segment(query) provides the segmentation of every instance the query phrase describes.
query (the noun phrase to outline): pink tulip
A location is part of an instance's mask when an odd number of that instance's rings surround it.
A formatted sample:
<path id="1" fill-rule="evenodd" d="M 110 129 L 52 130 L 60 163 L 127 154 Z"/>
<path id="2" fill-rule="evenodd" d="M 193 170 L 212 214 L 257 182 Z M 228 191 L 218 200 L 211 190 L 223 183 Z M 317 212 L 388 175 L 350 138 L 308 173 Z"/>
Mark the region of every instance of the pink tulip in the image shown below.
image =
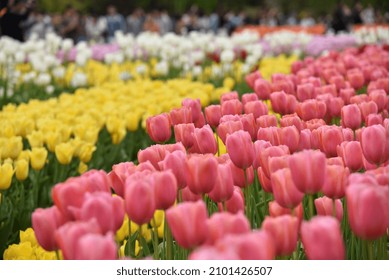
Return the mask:
<path id="1" fill-rule="evenodd" d="M 122 163 L 116 164 L 112 166 L 112 170 L 108 174 L 108 178 L 111 186 L 117 195 L 124 197 L 124 188 L 125 182 L 128 176 L 134 172 L 135 172 L 136 167 L 133 162 L 124 162 Z"/>
<path id="2" fill-rule="evenodd" d="M 285 208 L 280 205 L 275 201 L 271 201 L 270 203 L 269 201 L 269 211 L 270 217 L 278 217 L 284 215 L 291 215 L 298 218 L 299 222 L 301 222 L 303 218 L 303 207 L 301 202 L 297 207 L 293 208 L 295 209 Z"/>
<path id="3" fill-rule="evenodd" d="M 366 160 L 370 163 L 374 164 L 379 165 L 389 160 L 389 131 L 386 131 L 382 125 L 374 125 L 367 127 L 363 128 L 361 134 L 361 145 L 363 154 Z"/>
<path id="4" fill-rule="evenodd" d="M 297 189 L 292 180 L 291 173 L 289 168 L 285 168 L 277 171 L 271 174 L 271 180 L 274 197 L 278 204 L 286 208 L 294 208 L 302 202 L 304 195 L 299 189 Z"/>
<path id="5" fill-rule="evenodd" d="M 313 120 L 306 121 L 305 124 L 307 129 L 311 130 L 311 131 L 316 129 L 327 124 L 325 122 L 323 119 L 311 119 Z"/>
<path id="6" fill-rule="evenodd" d="M 334 209 L 335 211 L 335 216 L 341 224 L 343 217 L 343 208 L 342 201 L 339 199 L 334 200 L 328 197 L 324 196 L 314 200 L 314 202 L 316 209 L 318 215 L 325 216 L 334 216 Z M 334 203 L 335 205 L 335 210 L 334 207 Z"/>
<path id="7" fill-rule="evenodd" d="M 253 114 L 242 114 L 244 115 L 240 115 L 240 121 L 242 122 L 243 130 L 249 133 L 252 140 L 256 140 L 255 139 L 257 135 L 257 129 L 255 120 Z"/>
<path id="8" fill-rule="evenodd" d="M 248 102 L 257 101 L 258 101 L 258 96 L 254 93 L 245 93 L 247 94 L 243 94 L 241 99 L 242 101 L 243 106 L 245 106 Z"/>
<path id="9" fill-rule="evenodd" d="M 194 202 L 202 199 L 202 196 L 194 193 L 188 188 L 190 187 L 186 187 L 181 190 L 182 201 Z"/>
<path id="10" fill-rule="evenodd" d="M 103 192 L 98 192 L 94 193 L 87 193 L 82 204 L 81 208 L 76 211 L 79 220 L 86 221 L 94 219 L 96 220 L 100 228 L 102 233 L 112 232 L 116 232 L 122 225 L 125 213 L 124 210 L 124 203 L 122 198 L 118 196 L 113 196 L 110 194 Z"/>
<path id="11" fill-rule="evenodd" d="M 217 129 L 217 133 L 220 138 L 223 142 L 224 143 L 226 143 L 226 139 L 228 134 L 231 134 L 237 131 L 242 130 L 243 130 L 243 125 L 241 121 L 226 121 L 228 122 L 224 122 L 220 123 Z"/>
<path id="12" fill-rule="evenodd" d="M 319 138 L 320 143 L 320 147 L 321 151 L 325 153 L 327 157 L 333 157 L 337 155 L 337 146 L 341 144 L 343 141 L 343 135 L 341 127 L 336 126 L 332 125 L 334 126 L 325 126 L 318 128 L 320 140 Z"/>
<path id="13" fill-rule="evenodd" d="M 234 186 L 234 189 L 232 197 L 224 203 L 228 212 L 235 214 L 241 212 L 243 212 L 245 208 L 245 204 L 243 192 L 242 192 L 241 188 Z"/>
<path id="14" fill-rule="evenodd" d="M 277 119 L 275 115 L 263 115 L 256 119 L 256 123 L 258 127 L 263 128 L 272 127 L 276 127 L 277 125 Z"/>
<path id="15" fill-rule="evenodd" d="M 291 172 L 291 176 L 296 187 L 302 192 L 308 194 L 313 194 L 319 192 L 322 188 L 325 181 L 326 175 L 326 157 L 322 152 L 318 151 L 309 150 L 305 150 L 294 154 L 289 157 L 289 165 Z"/>
<path id="16" fill-rule="evenodd" d="M 352 88 L 344 88 L 346 89 L 341 89 L 339 93 L 339 97 L 343 99 L 344 103 L 348 105 L 349 103 L 350 105 L 350 99 L 356 94 L 354 89 Z"/>
<path id="17" fill-rule="evenodd" d="M 301 227 L 301 236 L 303 245 L 308 259 L 313 260 L 336 260 L 345 258 L 345 248 L 339 222 L 336 218 L 325 216 L 313 217 L 310 221 L 303 221 Z"/>
<path id="18" fill-rule="evenodd" d="M 236 252 L 229 248 L 217 248 L 210 246 L 202 246 L 190 253 L 190 254 L 188 258 L 190 260 L 234 260 L 240 259 Z"/>
<path id="19" fill-rule="evenodd" d="M 254 157 L 253 166 L 256 170 L 260 165 L 259 156 L 260 152 L 264 149 L 272 146 L 270 143 L 270 142 L 263 140 L 258 140 L 254 142 Z"/>
<path id="20" fill-rule="evenodd" d="M 217 173 L 218 162 L 214 156 L 209 154 L 203 155 L 196 155 L 189 156 L 187 163 L 188 167 L 187 180 L 188 186 L 191 191 L 196 194 L 202 194 L 209 193 L 214 187 L 216 181 Z M 204 176 L 205 173 L 208 176 Z"/>
<path id="21" fill-rule="evenodd" d="M 343 159 L 340 157 L 334 157 L 330 158 L 327 158 L 327 165 L 330 166 L 337 166 L 344 167 Z"/>
<path id="22" fill-rule="evenodd" d="M 289 114 L 291 114 L 295 112 L 297 105 L 297 101 L 295 96 L 288 94 L 287 94 L 283 91 L 277 91 L 279 92 L 275 92 L 271 93 L 270 98 L 273 110 L 273 111 L 282 115 Z"/>
<path id="23" fill-rule="evenodd" d="M 299 222 L 298 218 L 288 215 L 285 215 L 273 218 L 271 217 L 266 217 L 261 227 L 270 234 L 273 238 L 276 249 L 276 255 L 281 256 L 286 256 L 291 255 L 297 246 L 299 227 Z"/>
<path id="24" fill-rule="evenodd" d="M 225 93 L 221 96 L 220 101 L 221 104 L 227 101 L 232 100 L 239 100 L 239 95 L 237 91 L 233 91 L 231 92 Z"/>
<path id="25" fill-rule="evenodd" d="M 192 147 L 194 143 L 194 139 L 193 134 L 195 130 L 195 127 L 193 123 L 189 123 L 191 124 L 179 124 L 174 126 L 174 131 L 175 139 L 177 143 L 180 142 L 183 144 L 186 149 L 188 149 Z"/>
<path id="26" fill-rule="evenodd" d="M 172 232 L 174 238 L 180 246 L 187 249 L 191 249 L 196 247 L 202 244 L 206 241 L 208 235 L 207 216 L 207 212 L 206 207 L 203 201 L 198 201 L 196 202 L 185 202 L 181 203 L 176 206 L 171 208 L 166 211 L 166 216 L 168 224 Z"/>
<path id="27" fill-rule="evenodd" d="M 366 94 L 361 94 L 354 96 L 350 98 L 350 102 L 351 104 L 355 104 L 357 105 L 364 102 L 368 102 L 369 100 L 369 96 Z"/>
<path id="28" fill-rule="evenodd" d="M 177 195 L 177 182 L 176 178 L 172 172 L 168 170 L 169 171 L 156 172 L 152 173 L 152 177 L 154 188 L 155 201 L 155 205 L 156 209 L 165 210 L 167 209 L 175 203 Z"/>
<path id="29" fill-rule="evenodd" d="M 385 91 L 381 89 L 377 89 L 370 92 L 369 93 L 370 100 L 376 103 L 378 112 L 380 112 L 384 110 L 388 101 L 386 92 Z"/>
<path id="30" fill-rule="evenodd" d="M 257 79 L 254 84 L 254 88 L 253 88 L 259 99 L 264 100 L 265 100 L 269 99 L 271 92 L 271 85 L 267 80 L 261 79 Z"/>
<path id="31" fill-rule="evenodd" d="M 326 103 L 327 110 L 327 114 L 329 118 L 340 117 L 341 115 L 341 110 L 344 106 L 345 104 L 344 100 L 340 97 L 331 97 Z"/>
<path id="32" fill-rule="evenodd" d="M 280 142 L 288 147 L 291 153 L 293 153 L 298 150 L 300 141 L 300 133 L 298 129 L 294 126 L 289 126 L 281 128 L 280 132 L 281 140 Z"/>
<path id="33" fill-rule="evenodd" d="M 112 234 L 107 234 L 105 237 L 99 234 L 91 233 L 83 236 L 79 238 L 76 249 L 74 259 L 77 260 L 113 260 L 117 259 L 117 246 L 113 237 Z"/>
<path id="34" fill-rule="evenodd" d="M 343 127 L 345 127 L 350 128 L 354 130 L 360 127 L 361 125 L 362 119 L 362 115 L 359 108 L 357 104 L 350 104 L 352 105 L 347 105 L 342 108 L 341 113 L 341 123 Z"/>
<path id="35" fill-rule="evenodd" d="M 216 243 L 220 239 L 227 235 L 237 235 L 246 233 L 250 232 L 250 226 L 249 222 L 244 214 L 240 212 L 236 214 L 232 214 L 227 212 L 222 212 L 220 213 L 216 213 L 211 216 L 207 221 L 208 229 L 208 234 L 206 244 L 212 245 Z"/>
<path id="36" fill-rule="evenodd" d="M 247 84 L 248 84 L 250 88 L 254 88 L 255 83 L 257 80 L 261 80 L 262 78 L 262 76 L 259 71 L 256 71 L 252 72 L 245 76 L 245 80 Z"/>
<path id="37" fill-rule="evenodd" d="M 246 177 L 245 179 L 244 170 L 238 167 L 231 161 L 230 161 L 228 165 L 229 165 L 231 172 L 233 176 L 234 185 L 239 187 L 244 188 L 248 186 L 253 183 L 254 178 L 254 174 L 253 167 L 251 166 L 246 169 L 246 173 L 247 179 Z"/>
<path id="38" fill-rule="evenodd" d="M 340 89 L 346 88 L 346 84 L 344 79 L 343 76 L 339 75 L 336 75 L 332 76 L 329 80 L 330 84 L 334 84 L 339 92 Z"/>
<path id="39" fill-rule="evenodd" d="M 187 158 L 185 153 L 181 151 L 174 151 L 173 153 L 169 153 L 164 159 L 163 161 L 159 162 L 161 169 L 166 171 L 169 170 L 173 173 L 176 179 L 178 189 L 182 189 L 182 188 L 186 187 L 187 183 L 186 176 L 188 171 L 187 168 Z"/>
<path id="40" fill-rule="evenodd" d="M 360 110 L 362 115 L 362 119 L 364 120 L 366 119 L 368 115 L 373 114 L 377 114 L 378 112 L 378 108 L 375 102 L 371 101 L 367 102 L 363 102 L 358 104 L 358 106 Z"/>
<path id="41" fill-rule="evenodd" d="M 193 122 L 192 117 L 192 112 L 190 108 L 184 107 L 180 107 L 182 108 L 171 110 L 169 115 L 170 117 L 171 123 L 173 126 L 178 124 L 191 123 Z"/>
<path id="42" fill-rule="evenodd" d="M 218 126 L 220 121 L 220 119 L 222 116 L 221 109 L 221 105 L 210 105 L 205 108 L 205 114 L 206 120 L 209 125 L 214 128 Z"/>
<path id="43" fill-rule="evenodd" d="M 268 161 L 269 170 L 270 174 L 271 174 L 277 171 L 278 170 L 289 167 L 289 155 L 284 155 L 286 156 L 282 156 L 270 157 Z"/>
<path id="44" fill-rule="evenodd" d="M 209 196 L 215 203 L 222 202 L 228 200 L 232 197 L 234 189 L 234 185 L 233 178 L 230 168 L 228 164 L 219 164 L 218 167 L 217 176 L 214 188 L 213 189 L 209 194 Z"/>
<path id="45" fill-rule="evenodd" d="M 323 85 L 321 88 L 322 93 L 324 94 L 328 93 L 335 97 L 337 96 L 337 91 L 338 93 L 336 86 L 333 84 L 329 84 L 327 85 Z M 346 89 L 342 89 L 340 90 L 344 90 Z"/>
<path id="46" fill-rule="evenodd" d="M 40 208 L 36 209 L 32 214 L 32 226 L 34 230 L 36 238 L 38 242 L 41 247 L 48 251 L 53 251 L 58 249 L 58 246 L 54 234 L 56 230 L 64 224 L 65 224 L 66 220 L 65 218 L 55 205 L 51 207 L 44 209 Z"/>
<path id="47" fill-rule="evenodd" d="M 307 129 L 303 129 L 300 133 L 300 138 L 298 150 L 300 150 L 311 149 L 312 147 L 311 141 L 312 135 L 311 130 Z"/>
<path id="48" fill-rule="evenodd" d="M 305 124 L 304 123 L 299 117 L 297 114 L 292 114 L 288 115 L 285 115 L 281 117 L 280 123 L 281 127 L 295 126 L 298 130 L 299 131 L 303 130 L 305 128 Z"/>
<path id="49" fill-rule="evenodd" d="M 266 176 L 264 172 L 262 167 L 258 167 L 257 172 L 258 179 L 263 190 L 268 193 L 272 193 L 273 192 L 272 188 L 272 184 L 269 177 Z"/>
<path id="50" fill-rule="evenodd" d="M 359 237 L 370 240 L 376 239 L 384 235 L 389 225 L 389 206 L 388 202 L 389 196 L 389 188 L 367 183 L 357 183 L 350 180 L 350 184 L 346 190 L 347 207 L 350 226 L 353 232 Z"/>
<path id="51" fill-rule="evenodd" d="M 74 260 L 79 253 L 80 248 L 79 243 L 80 239 L 85 236 L 89 234 L 102 234 L 96 220 L 90 220 L 86 222 L 69 222 L 60 227 L 55 233 L 56 242 L 61 250 L 65 260 Z"/>
<path id="52" fill-rule="evenodd" d="M 259 128 L 257 134 L 257 140 L 262 140 L 270 142 L 272 146 L 277 146 L 282 144 L 281 139 L 281 128 L 274 126 L 270 126 L 272 127 Z"/>
<path id="53" fill-rule="evenodd" d="M 229 155 L 231 160 L 236 166 L 240 168 L 245 169 L 252 165 L 254 160 L 254 146 L 249 133 L 245 131 L 237 131 L 227 136 L 226 145 L 227 151 Z"/>
<path id="54" fill-rule="evenodd" d="M 268 113 L 268 108 L 264 102 L 256 100 L 258 101 L 253 101 L 247 102 L 244 106 L 244 112 L 247 114 L 253 114 L 253 115 L 255 119 L 259 118 L 260 116 L 267 115 Z"/>
<path id="55" fill-rule="evenodd" d="M 378 125 L 382 125 L 383 123 L 383 118 L 381 114 L 369 114 L 365 119 L 365 125 L 367 126 Z"/>
<path id="56" fill-rule="evenodd" d="M 314 119 L 320 119 L 324 118 L 325 115 L 327 110 L 326 105 L 324 102 L 311 99 L 305 101 L 301 103 L 298 103 L 296 107 L 296 111 L 298 115 L 302 120 L 306 121 Z"/>
<path id="57" fill-rule="evenodd" d="M 266 148 L 260 152 L 259 157 L 260 166 L 261 166 L 263 171 L 266 176 L 266 177 L 270 178 L 269 161 L 271 157 L 283 156 L 289 154 L 289 150 L 287 146 L 281 145 L 279 146 L 274 146 Z"/>
<path id="58" fill-rule="evenodd" d="M 272 85 L 271 87 L 273 92 L 276 92 L 283 91 L 289 95 L 294 96 L 295 94 L 295 86 L 293 82 L 290 80 L 285 79 L 281 80 L 273 81 Z"/>
<path id="59" fill-rule="evenodd" d="M 229 100 L 222 103 L 221 107 L 222 115 L 239 115 L 242 113 L 243 107 L 242 103 L 237 99 L 232 99 L 234 100 Z"/>
<path id="60" fill-rule="evenodd" d="M 340 144 L 337 148 L 337 152 L 338 156 L 342 157 L 345 166 L 347 167 L 353 172 L 360 170 L 363 166 L 363 160 L 362 149 L 359 141 L 345 141 Z"/>
<path id="61" fill-rule="evenodd" d="M 169 140 L 171 136 L 171 125 L 170 120 L 168 114 L 164 113 L 153 117 L 149 117 L 146 121 L 146 129 L 148 134 L 153 141 L 157 143 L 163 143 Z"/>
<path id="62" fill-rule="evenodd" d="M 194 140 L 194 144 L 193 145 L 189 150 L 189 152 L 194 153 L 199 153 L 204 154 L 208 153 L 213 154 L 217 153 L 217 143 L 212 130 L 210 126 L 206 125 L 201 128 L 195 128 L 193 135 Z"/>
<path id="63" fill-rule="evenodd" d="M 130 177 L 126 180 L 125 199 L 125 209 L 128 216 L 130 220 L 140 225 L 147 223 L 152 219 L 156 208 L 155 196 L 152 184 L 150 180 L 143 179 L 133 179 Z"/>
<path id="64" fill-rule="evenodd" d="M 305 83 L 307 84 L 301 84 L 297 86 L 297 99 L 301 102 L 302 102 L 309 99 L 313 99 L 317 96 L 314 95 L 314 88 L 313 84 L 309 83 Z"/>
<path id="65" fill-rule="evenodd" d="M 201 108 L 201 104 L 199 99 L 194 100 L 194 99 L 187 98 L 182 101 L 182 106 L 187 108 L 190 109 L 193 123 L 195 123 L 204 118 Z"/>
<path id="66" fill-rule="evenodd" d="M 358 89 L 362 88 L 365 82 L 363 74 L 360 70 L 350 70 L 348 71 L 347 72 L 347 79 L 350 83 L 351 85 L 354 89 Z"/>

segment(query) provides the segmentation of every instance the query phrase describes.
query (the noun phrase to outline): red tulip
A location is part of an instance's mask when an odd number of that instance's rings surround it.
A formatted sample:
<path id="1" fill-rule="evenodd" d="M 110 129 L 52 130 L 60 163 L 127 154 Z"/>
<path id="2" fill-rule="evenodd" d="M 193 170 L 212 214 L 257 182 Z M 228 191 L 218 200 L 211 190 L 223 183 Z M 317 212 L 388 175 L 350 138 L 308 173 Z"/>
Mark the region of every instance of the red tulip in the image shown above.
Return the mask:
<path id="1" fill-rule="evenodd" d="M 222 202 L 228 200 L 232 197 L 234 189 L 234 185 L 233 178 L 230 168 L 228 164 L 219 164 L 218 167 L 217 176 L 214 188 L 213 189 L 209 194 L 209 197 L 215 202 Z"/>
<path id="2" fill-rule="evenodd" d="M 262 228 L 270 234 L 273 238 L 276 249 L 276 255 L 286 256 L 291 255 L 296 248 L 298 239 L 299 226 L 299 222 L 298 218 L 288 215 L 284 215 L 274 218 L 270 217 L 266 217 L 262 224 Z"/>
<path id="3" fill-rule="evenodd" d="M 302 202 L 304 195 L 300 190 L 296 188 L 291 177 L 291 173 L 289 168 L 283 168 L 271 174 L 271 180 L 274 197 L 278 204 L 286 208 L 294 208 Z"/>
<path id="4" fill-rule="evenodd" d="M 58 246 L 54 234 L 57 229 L 63 225 L 66 221 L 65 217 L 62 214 L 58 209 L 57 206 L 53 206 L 45 209 L 40 208 L 36 209 L 32 214 L 32 226 L 34 230 L 36 238 L 41 247 L 48 251 L 53 251 L 58 249 Z"/>
<path id="5" fill-rule="evenodd" d="M 140 225 L 147 223 L 152 219 L 156 208 L 155 196 L 154 193 L 153 186 L 150 180 L 145 179 L 133 179 L 130 177 L 126 180 L 125 199 L 125 209 L 128 216 L 130 220 Z"/>
<path id="6" fill-rule="evenodd" d="M 94 233 L 90 233 L 84 235 L 79 238 L 75 249 L 74 256 L 74 260 L 113 260 L 117 259 L 117 246 L 114 239 L 112 233 L 103 236 L 99 234 Z"/>
<path id="7" fill-rule="evenodd" d="M 227 235 L 237 235 L 246 233 L 250 232 L 250 226 L 249 222 L 244 214 L 240 212 L 236 214 L 232 214 L 227 212 L 222 212 L 220 213 L 216 213 L 211 216 L 207 221 L 208 229 L 208 234 L 206 244 L 212 245 L 216 243 L 220 239 Z"/>
<path id="8" fill-rule="evenodd" d="M 171 208 L 166 211 L 166 216 L 168 224 L 172 232 L 172 234 L 175 239 L 180 246 L 187 249 L 191 249 L 196 247 L 202 244 L 206 241 L 208 233 L 207 218 L 207 212 L 206 207 L 203 201 L 199 201 L 195 202 L 185 202 L 181 203 L 176 206 Z"/>
<path id="9" fill-rule="evenodd" d="M 358 106 L 359 105 L 354 104 L 350 104 L 343 107 L 341 111 L 341 123 L 343 127 L 347 127 L 352 129 L 354 130 L 360 127 L 361 125 L 362 119 L 362 115 Z"/>
<path id="10" fill-rule="evenodd" d="M 205 115 L 207 123 L 212 127 L 216 127 L 219 125 L 220 119 L 222 116 L 221 109 L 221 105 L 210 105 L 206 107 L 204 111 L 205 111 Z"/>
<path id="11" fill-rule="evenodd" d="M 367 127 L 363 128 L 361 134 L 361 145 L 363 154 L 366 160 L 370 163 L 374 164 L 379 165 L 389 160 L 389 131 L 386 131 L 382 125 L 374 125 Z"/>
<path id="12" fill-rule="evenodd" d="M 334 200 L 328 197 L 324 196 L 319 198 L 315 199 L 314 203 L 316 208 L 317 214 L 323 216 L 334 216 L 334 203 L 335 205 L 335 216 L 341 224 L 343 217 L 343 208 L 342 201 L 339 199 Z"/>
<path id="13" fill-rule="evenodd" d="M 254 146 L 249 133 L 245 131 L 237 131 L 227 136 L 226 145 L 227 151 L 229 155 L 231 160 L 236 166 L 240 168 L 245 169 L 252 165 L 254 160 Z"/>
<path id="14" fill-rule="evenodd" d="M 309 150 L 305 150 L 294 154 L 289 157 L 289 165 L 291 172 L 291 176 L 296 187 L 302 192 L 308 194 L 313 194 L 319 192 L 322 188 L 325 181 L 326 173 L 326 157 L 322 152 L 318 151 Z"/>
<path id="15" fill-rule="evenodd" d="M 313 260 L 336 260 L 345 258 L 345 248 L 339 222 L 336 218 L 325 216 L 313 217 L 310 221 L 303 221 L 301 227 L 301 236 L 303 245 L 308 259 Z"/>
<path id="16" fill-rule="evenodd" d="M 157 143 L 163 143 L 169 140 L 171 136 L 171 125 L 170 120 L 168 114 L 164 113 L 156 116 L 150 117 L 146 120 L 146 129 L 148 134 L 153 141 Z"/>
<path id="17" fill-rule="evenodd" d="M 187 180 L 188 186 L 191 191 L 196 194 L 202 194 L 209 193 L 214 187 L 216 181 L 217 173 L 218 162 L 214 156 L 209 154 L 203 155 L 196 155 L 189 156 L 187 163 L 188 167 Z M 208 176 L 204 176 L 205 173 Z"/>
<path id="18" fill-rule="evenodd" d="M 389 196 L 389 188 L 365 183 L 351 183 L 350 179 L 350 184 L 346 190 L 347 207 L 350 226 L 353 232 L 358 236 L 364 239 L 373 240 L 383 236 L 389 226 L 389 206 L 388 202 Z"/>
<path id="19" fill-rule="evenodd" d="M 95 220 L 90 220 L 87 222 L 69 222 L 60 227 L 55 233 L 56 242 L 61 250 L 65 260 L 74 260 L 79 253 L 80 248 L 79 243 L 80 239 L 84 236 L 91 234 L 101 234 L 100 228 Z"/>

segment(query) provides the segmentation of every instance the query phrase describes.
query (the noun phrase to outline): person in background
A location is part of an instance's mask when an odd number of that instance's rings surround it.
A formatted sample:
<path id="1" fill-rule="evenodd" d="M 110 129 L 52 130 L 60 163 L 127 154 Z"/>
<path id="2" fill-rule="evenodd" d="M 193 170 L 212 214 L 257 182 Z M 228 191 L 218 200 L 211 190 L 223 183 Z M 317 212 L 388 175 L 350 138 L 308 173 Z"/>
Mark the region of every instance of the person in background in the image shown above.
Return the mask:
<path id="1" fill-rule="evenodd" d="M 316 24 L 315 20 L 311 15 L 309 11 L 303 11 L 301 14 L 300 26 L 304 27 L 308 27 L 312 26 Z"/>
<path id="2" fill-rule="evenodd" d="M 347 31 L 348 29 L 349 21 L 350 23 L 351 12 L 347 5 L 345 4 L 341 1 L 339 1 L 335 10 L 333 14 L 332 24 L 332 28 L 336 34 L 337 33 Z"/>
<path id="3" fill-rule="evenodd" d="M 24 36 L 27 41 L 32 35 L 37 36 L 37 38 L 42 39 L 44 38 L 46 34 L 54 31 L 53 27 L 51 23 L 51 17 L 48 15 L 41 12 L 37 10 L 33 10 L 27 20 L 23 22 L 22 27 L 23 27 L 25 31 L 25 35 Z"/>
<path id="4" fill-rule="evenodd" d="M 107 26 L 107 40 L 108 42 L 112 42 L 115 36 L 115 32 L 120 31 L 124 33 L 126 32 L 126 24 L 125 20 L 123 16 L 117 12 L 117 8 L 113 5 L 109 5 L 107 8 L 107 14 L 106 18 Z"/>
<path id="5" fill-rule="evenodd" d="M 161 13 L 159 14 L 160 30 L 160 34 L 163 35 L 173 30 L 173 22 L 167 11 L 168 10 L 161 10 Z"/>
<path id="6" fill-rule="evenodd" d="M 81 24 L 81 19 L 80 15 L 76 9 L 72 6 L 68 5 L 62 18 L 61 26 L 59 31 L 61 36 L 71 39 L 75 42 L 77 42 L 79 38 L 79 28 Z"/>
<path id="7" fill-rule="evenodd" d="M 373 7 L 370 3 L 366 8 L 362 10 L 361 15 L 362 19 L 364 24 L 371 24 L 375 23 L 375 12 Z"/>
<path id="8" fill-rule="evenodd" d="M 351 13 L 351 18 L 352 24 L 361 24 L 363 23 L 361 15 L 363 7 L 362 6 L 360 1 L 356 1 L 354 4 L 354 6 Z"/>
<path id="9" fill-rule="evenodd" d="M 144 11 L 140 8 L 136 8 L 127 18 L 127 26 L 128 30 L 127 31 L 131 33 L 135 36 L 137 36 L 143 29 L 143 27 L 145 19 Z"/>
<path id="10" fill-rule="evenodd" d="M 86 17 L 85 22 L 85 26 L 86 36 L 87 40 L 92 42 L 95 43 L 104 43 L 104 39 L 107 26 L 105 18 L 99 17 L 97 13 L 96 12 L 92 10 L 90 15 Z"/>
<path id="11" fill-rule="evenodd" d="M 17 0 L 9 0 L 7 3 L 3 4 L 4 8 L 2 10 L 1 14 L 0 25 L 2 32 L 2 36 L 8 36 L 16 40 L 20 41 L 24 41 L 24 34 L 22 26 L 22 22 L 28 18 L 30 13 L 35 5 L 35 2 L 30 0 L 29 1 Z"/>

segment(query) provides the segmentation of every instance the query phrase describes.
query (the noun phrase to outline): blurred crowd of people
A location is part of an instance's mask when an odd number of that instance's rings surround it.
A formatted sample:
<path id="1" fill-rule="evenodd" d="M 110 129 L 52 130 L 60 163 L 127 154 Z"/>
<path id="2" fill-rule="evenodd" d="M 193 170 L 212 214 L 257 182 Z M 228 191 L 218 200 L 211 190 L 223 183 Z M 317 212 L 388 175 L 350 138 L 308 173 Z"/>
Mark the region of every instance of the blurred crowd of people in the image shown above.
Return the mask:
<path id="1" fill-rule="evenodd" d="M 236 12 L 219 10 L 206 14 L 196 6 L 192 6 L 188 11 L 180 15 L 170 15 L 166 9 L 155 9 L 146 13 L 142 8 L 137 8 L 127 16 L 120 13 L 114 5 L 109 5 L 104 15 L 91 11 L 87 14 L 83 14 L 72 6 L 68 6 L 63 13 L 47 14 L 36 9 L 34 0 L 7 0 L 2 2 L 0 14 L 0 24 L 2 35 L 6 35 L 21 41 L 29 39 L 32 35 L 42 38 L 49 32 L 53 32 L 65 38 L 70 38 L 77 42 L 86 40 L 98 43 L 111 42 L 116 31 L 120 30 L 124 33 L 130 33 L 137 35 L 143 31 L 152 31 L 163 35 L 169 32 L 174 32 L 178 34 L 185 34 L 191 31 L 215 32 L 224 32 L 230 34 L 237 28 L 246 24 L 275 26 L 282 25 L 294 25 L 309 26 L 317 24 L 325 24 L 328 29 L 336 32 L 349 31 L 353 24 L 360 24 L 383 23 L 389 21 L 389 13 L 383 14 L 380 10 L 376 10 L 370 5 L 364 8 L 358 0 L 350 7 L 340 1 L 333 14 L 325 14 L 315 18 L 308 11 L 302 11 L 298 14 L 293 12 L 286 14 L 281 13 L 277 8 L 259 9 L 253 14 L 248 14 L 243 11 Z"/>

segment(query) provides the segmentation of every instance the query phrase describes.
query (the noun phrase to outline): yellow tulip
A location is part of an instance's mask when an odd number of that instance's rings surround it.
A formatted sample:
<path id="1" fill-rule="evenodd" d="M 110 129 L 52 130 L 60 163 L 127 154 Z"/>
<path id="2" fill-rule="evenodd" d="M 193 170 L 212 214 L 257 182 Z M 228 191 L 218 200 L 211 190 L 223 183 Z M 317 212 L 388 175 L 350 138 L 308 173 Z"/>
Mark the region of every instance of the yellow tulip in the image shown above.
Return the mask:
<path id="1" fill-rule="evenodd" d="M 91 160 L 93 153 L 96 149 L 96 148 L 97 147 L 90 143 L 83 143 L 85 144 L 81 145 L 78 156 L 81 161 L 85 163 L 87 163 Z"/>
<path id="2" fill-rule="evenodd" d="M 160 225 L 163 223 L 164 217 L 164 211 L 162 210 L 156 210 L 154 214 L 154 216 L 150 223 L 152 227 L 155 227 L 156 225 L 157 228 L 161 226 Z M 155 225 L 154 223 L 155 220 Z"/>
<path id="3" fill-rule="evenodd" d="M 42 147 L 44 142 L 44 140 L 43 133 L 40 131 L 33 131 L 31 134 L 27 135 L 27 138 L 31 148 L 38 147 Z"/>
<path id="4" fill-rule="evenodd" d="M 28 228 L 24 231 L 21 231 L 19 232 L 20 242 L 30 242 L 32 246 L 39 246 L 38 242 L 37 242 L 34 230 L 32 228 Z"/>
<path id="5" fill-rule="evenodd" d="M 30 159 L 30 151 L 28 150 L 24 150 L 22 151 L 21 151 L 17 159 L 18 160 L 24 159 L 24 161 L 25 159 L 28 163 Z"/>
<path id="6" fill-rule="evenodd" d="M 132 112 L 126 114 L 126 126 L 129 131 L 133 132 L 137 130 L 139 126 L 140 118 L 139 119 L 139 114 Z"/>
<path id="7" fill-rule="evenodd" d="M 13 175 L 14 171 L 13 167 L 11 163 L 5 162 L 7 163 L 3 163 L 0 167 L 0 190 L 4 190 L 8 189 L 11 185 Z"/>
<path id="8" fill-rule="evenodd" d="M 29 171 L 29 162 L 24 159 L 20 159 L 15 162 L 15 175 L 18 181 L 23 181 L 28 177 Z"/>
<path id="9" fill-rule="evenodd" d="M 24 243 L 10 245 L 4 252 L 4 260 L 36 260 L 36 256 L 35 256 L 33 248 L 29 242 L 22 242 Z"/>
<path id="10" fill-rule="evenodd" d="M 56 146 L 62 142 L 62 140 L 61 133 L 58 131 L 50 131 L 52 132 L 47 132 L 45 135 L 45 141 L 47 145 L 48 150 L 51 152 L 55 152 Z"/>
<path id="11" fill-rule="evenodd" d="M 45 165 L 48 153 L 48 151 L 43 147 L 41 148 L 33 147 L 30 154 L 31 165 L 34 170 L 41 170 L 44 166 Z"/>
<path id="12" fill-rule="evenodd" d="M 6 147 L 2 152 L 2 157 L 4 158 L 8 158 L 16 159 L 19 155 L 23 148 L 23 145 L 22 138 L 19 136 L 15 137 L 14 137 L 7 139 L 6 143 Z"/>
<path id="13" fill-rule="evenodd" d="M 81 161 L 80 162 L 77 170 L 79 174 L 82 174 L 86 172 L 87 170 L 88 172 L 88 165 L 84 163 Z"/>
<path id="14" fill-rule="evenodd" d="M 73 157 L 73 156 L 75 149 L 72 143 L 68 142 L 67 143 L 63 143 L 59 144 L 55 147 L 55 154 L 57 159 L 62 165 L 66 165 L 70 163 Z"/>

